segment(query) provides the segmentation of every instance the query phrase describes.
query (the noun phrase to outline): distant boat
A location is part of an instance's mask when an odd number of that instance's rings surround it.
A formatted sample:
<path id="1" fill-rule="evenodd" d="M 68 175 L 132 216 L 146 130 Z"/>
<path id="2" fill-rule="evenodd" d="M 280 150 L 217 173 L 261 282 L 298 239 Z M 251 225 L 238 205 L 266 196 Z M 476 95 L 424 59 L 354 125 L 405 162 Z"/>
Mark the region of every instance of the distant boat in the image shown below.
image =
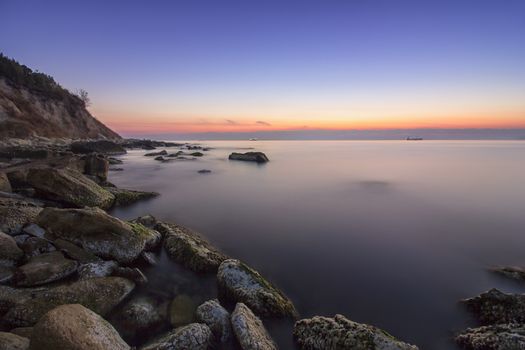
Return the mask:
<path id="1" fill-rule="evenodd" d="M 420 141 L 424 139 L 421 137 L 416 137 L 410 136 L 406 138 L 406 140 L 411 141 Z"/>
<path id="2" fill-rule="evenodd" d="M 258 141 L 258 139 L 256 138 L 250 138 L 249 141 Z"/>

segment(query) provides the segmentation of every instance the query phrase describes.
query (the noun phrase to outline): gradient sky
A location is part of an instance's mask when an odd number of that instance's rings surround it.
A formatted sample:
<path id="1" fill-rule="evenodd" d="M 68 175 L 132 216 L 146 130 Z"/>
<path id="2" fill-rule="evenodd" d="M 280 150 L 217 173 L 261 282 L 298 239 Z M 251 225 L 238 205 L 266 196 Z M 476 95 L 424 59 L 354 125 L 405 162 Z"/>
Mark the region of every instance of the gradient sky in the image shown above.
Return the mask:
<path id="1" fill-rule="evenodd" d="M 84 87 L 92 98 L 91 113 L 123 134 L 298 129 L 438 128 L 525 127 L 525 0 L 421 1 L 330 0 L 156 1 L 60 1 L 0 0 L 0 51 L 31 67 L 49 74 L 71 91 Z"/>

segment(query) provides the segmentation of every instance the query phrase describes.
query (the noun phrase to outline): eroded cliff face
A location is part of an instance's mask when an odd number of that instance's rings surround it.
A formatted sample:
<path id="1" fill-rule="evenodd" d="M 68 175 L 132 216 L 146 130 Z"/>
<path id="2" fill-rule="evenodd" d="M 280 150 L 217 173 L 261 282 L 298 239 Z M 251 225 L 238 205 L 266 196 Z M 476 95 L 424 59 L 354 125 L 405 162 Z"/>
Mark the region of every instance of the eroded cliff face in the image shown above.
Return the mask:
<path id="1" fill-rule="evenodd" d="M 7 78 L 0 76 L 0 141 L 12 138 L 21 138 L 25 139 L 38 137 L 74 139 L 120 139 L 119 135 L 94 118 L 86 109 L 83 102 L 77 97 L 71 94 L 59 97 L 50 96 L 12 82 Z"/>

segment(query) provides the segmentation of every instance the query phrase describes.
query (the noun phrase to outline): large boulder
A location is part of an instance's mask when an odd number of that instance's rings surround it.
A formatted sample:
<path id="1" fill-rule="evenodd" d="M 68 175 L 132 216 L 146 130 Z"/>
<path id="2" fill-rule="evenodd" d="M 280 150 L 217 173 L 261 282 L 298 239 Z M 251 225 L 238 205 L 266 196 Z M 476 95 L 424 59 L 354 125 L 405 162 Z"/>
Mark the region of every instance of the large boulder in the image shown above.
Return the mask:
<path id="1" fill-rule="evenodd" d="M 477 328 L 470 328 L 460 334 L 456 337 L 456 341 L 463 349 L 474 350 L 525 350 L 525 325 L 521 324 L 500 324 L 498 325 L 485 326 Z"/>
<path id="2" fill-rule="evenodd" d="M 38 321 L 33 330 L 30 347 L 31 350 L 46 350 L 50 349 L 71 350 L 128 350 L 130 348 L 120 336 L 118 332 L 104 319 L 92 311 L 78 304 L 70 304 L 57 307 L 48 312 Z"/>
<path id="3" fill-rule="evenodd" d="M 111 141 L 105 140 L 98 140 L 96 141 L 79 141 L 75 142 L 70 145 L 71 151 L 78 154 L 99 153 L 110 155 L 116 155 L 128 153 L 121 145 Z"/>
<path id="4" fill-rule="evenodd" d="M 252 152 L 240 153 L 234 152 L 229 155 L 229 159 L 231 160 L 250 161 L 260 163 L 265 163 L 269 161 L 268 157 L 263 153 L 261 152 Z"/>
<path id="5" fill-rule="evenodd" d="M 197 321 L 204 323 L 209 327 L 217 339 L 221 343 L 227 343 L 232 337 L 232 329 L 230 321 L 230 313 L 216 300 L 209 300 L 199 306 L 196 311 L 196 315 Z"/>
<path id="6" fill-rule="evenodd" d="M 25 350 L 29 348 L 29 343 L 30 343 L 29 339 L 12 333 L 4 332 L 0 332 L 0 350 Z"/>
<path id="7" fill-rule="evenodd" d="M 237 339 L 243 350 L 277 350 L 277 347 L 268 333 L 260 319 L 256 316 L 253 313 L 247 306 L 242 303 L 238 303 L 235 308 L 231 316 L 231 321 L 232 327 Z"/>
<path id="8" fill-rule="evenodd" d="M 155 341 L 145 346 L 140 350 L 209 350 L 212 346 L 214 341 L 212 332 L 205 324 L 193 323 L 186 326 L 175 329 L 166 334 Z"/>
<path id="9" fill-rule="evenodd" d="M 25 287 L 30 286 L 35 286 L 44 284 L 59 280 L 69 276 L 75 272 L 77 268 L 77 263 L 76 261 L 65 258 L 61 252 L 55 251 L 54 252 L 42 254 L 31 258 L 27 263 L 17 268 L 15 272 L 14 279 L 16 285 Z"/>
<path id="10" fill-rule="evenodd" d="M 87 175 L 93 176 L 100 181 L 106 181 L 109 168 L 109 162 L 107 158 L 100 154 L 93 153 L 86 156 L 84 160 L 85 164 L 84 169 L 84 173 Z"/>
<path id="11" fill-rule="evenodd" d="M 12 190 L 12 188 L 8 178 L 5 172 L 0 172 L 0 191 L 7 192 L 11 192 Z"/>
<path id="12" fill-rule="evenodd" d="M 36 190 L 37 196 L 46 199 L 58 201 L 74 207 L 99 207 L 105 209 L 111 207 L 115 197 L 109 192 L 77 171 L 66 168 L 62 169 L 54 168 L 35 168 L 28 171 L 27 182 Z"/>
<path id="13" fill-rule="evenodd" d="M 87 251 L 106 259 L 115 260 L 120 263 L 128 263 L 134 261 L 141 253 L 145 249 L 155 245 L 160 238 L 160 234 L 139 224 L 125 222 L 109 215 L 101 209 L 96 208 L 74 209 L 68 209 L 46 208 L 41 212 L 36 221 L 41 226 L 45 228 L 48 234 L 77 244 Z"/>
<path id="14" fill-rule="evenodd" d="M 492 289 L 484 293 L 483 293 L 476 297 L 467 299 L 461 301 L 466 305 L 468 310 L 474 314 L 479 320 L 483 324 L 514 323 L 525 323 L 525 294 L 506 294 L 496 289 Z"/>
<path id="15" fill-rule="evenodd" d="M 227 257 L 210 244 L 197 233 L 186 228 L 175 224 L 159 223 L 155 227 L 164 237 L 164 246 L 171 259 L 192 270 L 198 272 L 216 272 L 219 266 Z"/>
<path id="16" fill-rule="evenodd" d="M 115 199 L 114 204 L 115 206 L 119 206 L 128 205 L 138 201 L 155 197 L 160 194 L 156 192 L 148 192 L 132 190 L 125 189 L 114 187 L 104 187 L 107 191 L 114 195 Z"/>
<path id="17" fill-rule="evenodd" d="M 0 266 L 11 266 L 15 265 L 24 255 L 23 251 L 18 247 L 16 241 L 10 236 L 0 231 Z"/>
<path id="18" fill-rule="evenodd" d="M 369 325 L 357 323 L 347 319 L 341 315 L 337 315 L 333 318 L 317 316 L 309 319 L 303 319 L 295 323 L 293 334 L 299 348 L 303 350 L 353 349 L 372 350 L 380 349 L 389 350 L 418 350 L 416 346 L 405 343 L 395 338 L 386 332 L 378 328 Z"/>
<path id="19" fill-rule="evenodd" d="M 26 327 L 34 325 L 42 316 L 55 307 L 66 304 L 80 304 L 103 316 L 110 312 L 117 305 L 134 289 L 135 285 L 132 281 L 119 277 L 103 277 L 83 280 L 69 284 L 34 292 L 31 292 L 24 289 L 17 289 L 4 287 L 0 292 L 0 304 L 3 298 L 6 303 L 14 303 L 8 309 L 2 320 L 5 325 L 12 327 Z"/>
<path id="20" fill-rule="evenodd" d="M 218 270 L 217 276 L 220 298 L 227 300 L 231 300 L 244 303 L 258 315 L 267 316 L 289 316 L 296 317 L 297 313 L 292 302 L 277 288 L 265 279 L 257 272 L 238 260 L 233 259 L 229 259 L 222 262 Z"/>

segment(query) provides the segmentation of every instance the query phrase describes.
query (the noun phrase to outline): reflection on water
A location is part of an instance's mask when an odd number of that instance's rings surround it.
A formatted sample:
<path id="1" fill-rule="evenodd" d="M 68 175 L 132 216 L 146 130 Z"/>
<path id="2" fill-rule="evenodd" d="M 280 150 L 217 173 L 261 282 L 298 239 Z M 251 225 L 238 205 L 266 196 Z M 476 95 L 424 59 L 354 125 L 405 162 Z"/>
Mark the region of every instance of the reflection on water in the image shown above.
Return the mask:
<path id="1" fill-rule="evenodd" d="M 494 287 L 510 292 L 525 291 L 523 287 L 492 275 L 485 269 L 494 265 L 525 265 L 523 252 L 525 219 L 525 142 L 426 141 L 418 142 L 388 141 L 216 141 L 204 143 L 213 148 L 201 159 L 190 162 L 159 163 L 143 155 L 144 151 L 132 151 L 124 157 L 123 172 L 112 172 L 110 180 L 119 186 L 161 192 L 161 197 L 114 211 L 115 215 L 128 218 L 150 213 L 163 220 L 178 222 L 199 231 L 229 255 L 244 260 L 282 288 L 294 301 L 302 316 L 343 314 L 356 321 L 373 324 L 425 349 L 455 349 L 450 337 L 473 322 L 456 301 Z M 270 162 L 263 165 L 227 160 L 228 153 L 241 148 L 253 148 L 268 155 Z M 292 349 L 291 324 L 276 321 L 266 323 L 283 349 Z M 173 264 L 166 260 L 158 268 L 159 273 L 173 276 L 177 273 Z M 212 173 L 204 175 L 196 172 L 208 168 Z M 169 288 L 170 282 L 163 282 L 162 288 Z"/>

